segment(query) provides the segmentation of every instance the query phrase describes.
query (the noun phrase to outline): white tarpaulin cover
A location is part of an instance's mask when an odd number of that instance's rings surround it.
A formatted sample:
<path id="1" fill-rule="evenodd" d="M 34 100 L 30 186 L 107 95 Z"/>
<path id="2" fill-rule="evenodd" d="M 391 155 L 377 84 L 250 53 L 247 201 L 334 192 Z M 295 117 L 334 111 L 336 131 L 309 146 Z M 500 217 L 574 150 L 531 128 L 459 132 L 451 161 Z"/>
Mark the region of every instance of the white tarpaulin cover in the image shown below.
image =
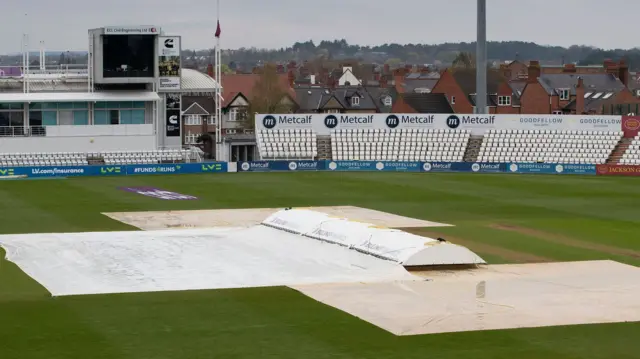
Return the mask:
<path id="1" fill-rule="evenodd" d="M 343 218 L 333 217 L 324 213 L 303 209 L 291 209 L 277 212 L 266 219 L 262 224 L 324 241 L 338 244 L 362 252 L 409 266 L 450 265 L 473 264 L 485 264 L 484 260 L 467 248 L 457 245 L 411 234 L 403 231 L 376 226 L 372 224 L 353 221 Z"/>
<path id="2" fill-rule="evenodd" d="M 7 251 L 7 258 L 46 288 L 55 296 L 87 294 L 231 288 L 347 282 L 370 282 L 418 279 L 397 264 L 314 239 L 259 225 L 251 228 L 237 229 L 209 229 L 50 234 L 0 235 L 0 245 Z"/>

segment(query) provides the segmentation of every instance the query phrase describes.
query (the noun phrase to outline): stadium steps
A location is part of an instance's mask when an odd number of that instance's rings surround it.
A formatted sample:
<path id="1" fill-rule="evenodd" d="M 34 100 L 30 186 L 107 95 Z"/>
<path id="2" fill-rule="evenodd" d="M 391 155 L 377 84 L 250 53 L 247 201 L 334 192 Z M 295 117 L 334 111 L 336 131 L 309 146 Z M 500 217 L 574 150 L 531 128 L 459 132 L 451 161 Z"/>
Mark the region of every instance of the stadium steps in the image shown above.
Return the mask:
<path id="1" fill-rule="evenodd" d="M 616 146 L 609 157 L 606 162 L 608 164 L 618 164 L 632 142 L 634 138 L 622 138 L 618 144 Z"/>
<path id="2" fill-rule="evenodd" d="M 318 152 L 317 159 L 320 160 L 332 160 L 331 137 L 329 136 L 317 136 L 317 154 Z"/>
<path id="3" fill-rule="evenodd" d="M 464 162 L 476 162 L 478 158 L 481 147 L 483 140 L 483 136 L 470 136 L 465 152 L 463 159 Z"/>

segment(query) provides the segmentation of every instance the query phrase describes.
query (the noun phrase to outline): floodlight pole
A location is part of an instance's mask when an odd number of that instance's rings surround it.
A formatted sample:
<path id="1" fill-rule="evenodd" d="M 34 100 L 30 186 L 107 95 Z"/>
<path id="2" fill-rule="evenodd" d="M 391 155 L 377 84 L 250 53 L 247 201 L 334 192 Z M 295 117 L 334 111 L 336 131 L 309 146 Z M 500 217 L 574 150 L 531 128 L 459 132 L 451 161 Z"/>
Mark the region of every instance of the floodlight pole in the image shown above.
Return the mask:
<path id="1" fill-rule="evenodd" d="M 487 54 L 486 31 L 486 0 L 477 0 L 477 30 L 476 63 L 476 97 L 475 99 L 476 105 L 475 109 L 477 114 L 487 114 Z"/>

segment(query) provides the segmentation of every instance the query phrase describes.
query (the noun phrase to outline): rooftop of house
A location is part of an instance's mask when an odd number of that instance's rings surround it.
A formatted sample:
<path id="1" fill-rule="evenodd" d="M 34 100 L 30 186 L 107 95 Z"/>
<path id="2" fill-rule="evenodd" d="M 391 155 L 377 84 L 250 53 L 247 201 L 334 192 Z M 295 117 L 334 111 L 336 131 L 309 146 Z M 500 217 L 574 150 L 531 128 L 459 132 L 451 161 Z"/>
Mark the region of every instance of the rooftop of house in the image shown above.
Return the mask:
<path id="1" fill-rule="evenodd" d="M 253 94 L 254 87 L 260 78 L 261 74 L 222 74 L 223 100 L 223 107 L 228 106 L 236 97 L 240 93 L 246 97 L 250 101 Z M 291 88 L 289 82 L 288 74 L 277 74 L 280 87 L 290 96 L 295 100 L 295 93 Z"/>
<path id="2" fill-rule="evenodd" d="M 419 113 L 454 113 L 454 112 L 445 94 L 439 93 L 407 93 L 402 95 L 402 100 L 409 106 Z"/>
<path id="3" fill-rule="evenodd" d="M 380 93 L 372 94 L 364 87 L 341 87 L 333 89 L 323 86 L 297 86 L 295 89 L 297 103 L 302 111 L 316 111 L 324 109 L 366 110 L 375 111 L 381 107 L 377 102 Z M 353 97 L 359 97 L 357 106 L 352 101 Z"/>
<path id="4" fill-rule="evenodd" d="M 576 93 L 576 87 L 578 82 L 578 78 L 582 78 L 585 88 L 585 94 L 590 93 L 594 95 L 601 92 L 608 93 L 606 92 L 616 93 L 624 89 L 625 85 L 614 75 L 605 73 L 587 74 L 576 74 L 564 73 L 562 74 L 543 74 L 538 78 L 538 82 L 542 85 L 549 95 L 558 95 L 561 90 L 567 89 L 573 97 Z"/>

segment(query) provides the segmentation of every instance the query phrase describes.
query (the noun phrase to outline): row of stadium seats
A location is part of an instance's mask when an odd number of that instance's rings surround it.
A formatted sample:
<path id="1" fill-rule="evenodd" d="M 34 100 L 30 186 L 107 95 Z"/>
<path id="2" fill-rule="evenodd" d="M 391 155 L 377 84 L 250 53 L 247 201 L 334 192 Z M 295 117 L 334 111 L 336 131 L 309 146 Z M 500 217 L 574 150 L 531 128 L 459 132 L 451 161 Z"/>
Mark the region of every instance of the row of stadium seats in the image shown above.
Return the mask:
<path id="1" fill-rule="evenodd" d="M 377 160 L 400 161 L 462 161 L 470 135 L 467 131 L 442 130 L 402 129 L 398 130 L 388 129 L 363 130 L 344 129 L 331 132 L 332 160 Z"/>
<path id="2" fill-rule="evenodd" d="M 623 155 L 619 162 L 620 164 L 631 165 L 640 165 L 640 135 L 636 135 L 626 151 Z"/>
<path id="3" fill-rule="evenodd" d="M 316 135 L 313 131 L 306 129 L 296 129 L 294 130 L 286 129 L 284 130 L 262 130 L 257 133 L 256 140 L 262 159 L 314 159 L 317 155 L 317 139 Z"/>
<path id="4" fill-rule="evenodd" d="M 34 153 L 16 153 L 0 154 L 0 167 L 42 166 L 70 166 L 87 165 L 91 163 L 104 163 L 109 165 L 118 164 L 135 164 L 170 162 L 178 162 L 187 158 L 188 152 L 187 150 L 174 149 L 176 150 L 139 151 L 129 152 L 125 151 L 109 152 L 92 152 L 88 153 L 76 152 Z"/>
<path id="5" fill-rule="evenodd" d="M 102 157 L 105 163 L 109 165 L 128 164 L 150 164 L 172 162 L 179 162 L 187 159 L 188 150 L 172 149 L 168 150 L 140 151 L 127 152 L 123 151 L 106 152 L 102 153 Z"/>
<path id="6" fill-rule="evenodd" d="M 567 131 L 515 130 L 490 130 L 484 137 L 478 158 L 478 162 L 532 162 L 604 164 L 622 137 L 622 132 Z"/>
<path id="7" fill-rule="evenodd" d="M 615 131 L 541 130 L 488 130 L 482 141 L 477 162 L 538 162 L 561 163 L 589 163 L 598 164 L 605 163 L 624 133 Z M 462 161 L 470 138 L 470 132 L 463 130 L 433 129 L 338 129 L 331 132 L 330 137 L 332 160 L 446 161 Z M 263 159 L 294 158 L 314 158 L 317 154 L 317 136 L 312 130 L 260 130 L 257 137 L 260 153 Z M 624 159 L 635 163 L 635 149 L 639 152 L 637 158 L 640 162 L 640 148 L 631 148 Z"/>

